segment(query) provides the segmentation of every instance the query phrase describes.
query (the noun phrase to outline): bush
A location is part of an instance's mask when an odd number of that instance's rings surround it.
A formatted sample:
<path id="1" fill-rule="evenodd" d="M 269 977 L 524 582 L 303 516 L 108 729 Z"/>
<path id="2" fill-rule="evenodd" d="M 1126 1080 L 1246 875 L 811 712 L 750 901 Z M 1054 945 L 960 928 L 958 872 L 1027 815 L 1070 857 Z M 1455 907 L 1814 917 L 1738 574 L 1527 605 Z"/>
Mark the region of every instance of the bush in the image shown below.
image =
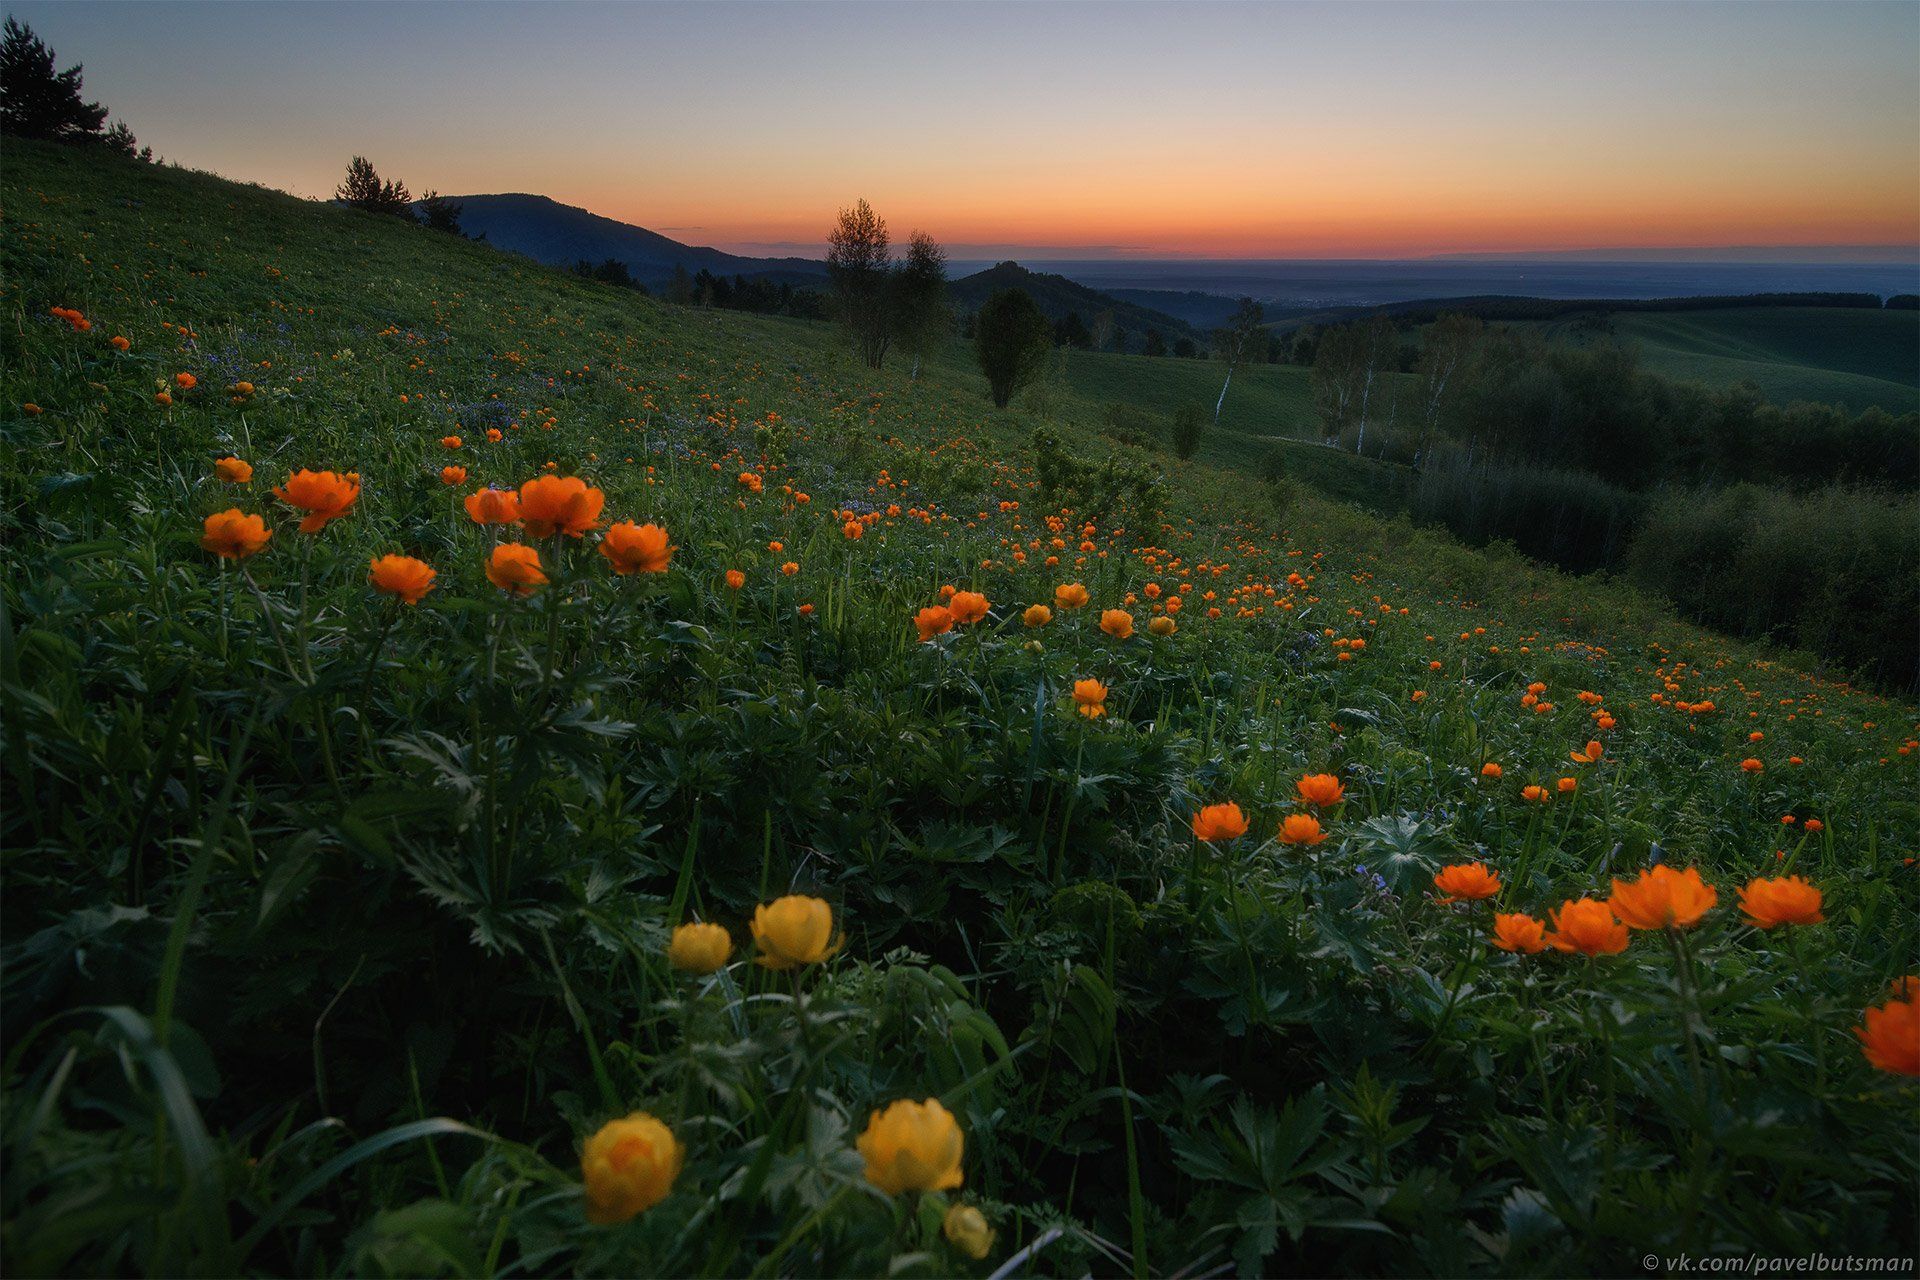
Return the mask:
<path id="1" fill-rule="evenodd" d="M 977 360 L 988 380 L 993 403 L 998 408 L 1006 408 L 1013 394 L 1038 375 L 1050 350 L 1051 325 L 1026 291 L 1006 288 L 994 294 L 980 308 L 975 321 Z"/>
<path id="2" fill-rule="evenodd" d="M 1169 427 L 1169 438 L 1176 455 L 1183 460 L 1191 459 L 1197 451 L 1205 435 L 1207 420 L 1204 410 L 1196 406 L 1184 405 L 1175 411 Z"/>
<path id="3" fill-rule="evenodd" d="M 1787 642 L 1828 657 L 1884 684 L 1911 687 L 1920 676 L 1912 629 L 1920 608 L 1920 501 L 1837 487 L 1800 495 L 1746 484 L 1719 490 L 1668 490 L 1654 497 L 1627 554 L 1628 572 L 1637 583 L 1663 594 L 1696 620 L 1741 636 Z"/>
<path id="4" fill-rule="evenodd" d="M 1507 539 L 1528 555 L 1580 573 L 1612 566 L 1621 556 L 1637 522 L 1641 497 L 1583 472 L 1517 467 L 1471 467 L 1458 458 L 1420 471 L 1412 495 L 1412 513 L 1417 520 L 1443 525 L 1472 545 L 1483 545 L 1496 539 Z"/>

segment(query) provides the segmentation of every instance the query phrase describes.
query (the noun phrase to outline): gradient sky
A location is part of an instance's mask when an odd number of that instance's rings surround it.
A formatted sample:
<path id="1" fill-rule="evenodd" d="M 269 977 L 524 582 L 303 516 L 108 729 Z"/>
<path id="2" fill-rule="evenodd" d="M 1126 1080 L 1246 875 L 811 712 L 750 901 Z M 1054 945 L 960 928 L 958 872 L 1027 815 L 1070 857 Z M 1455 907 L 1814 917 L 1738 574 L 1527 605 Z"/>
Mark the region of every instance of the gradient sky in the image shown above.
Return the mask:
<path id="1" fill-rule="evenodd" d="M 747 252 L 816 252 L 836 208 L 864 195 L 896 229 L 926 228 L 960 257 L 1041 248 L 1053 256 L 1392 257 L 1439 252 L 1682 245 L 1913 244 L 1920 240 L 1920 6 L 1912 3 L 1619 3 L 506 4 L 14 3 L 9 9 L 85 72 L 85 88 L 170 160 L 310 196 L 327 195 L 355 152 L 419 192 L 534 191 L 688 241 Z"/>

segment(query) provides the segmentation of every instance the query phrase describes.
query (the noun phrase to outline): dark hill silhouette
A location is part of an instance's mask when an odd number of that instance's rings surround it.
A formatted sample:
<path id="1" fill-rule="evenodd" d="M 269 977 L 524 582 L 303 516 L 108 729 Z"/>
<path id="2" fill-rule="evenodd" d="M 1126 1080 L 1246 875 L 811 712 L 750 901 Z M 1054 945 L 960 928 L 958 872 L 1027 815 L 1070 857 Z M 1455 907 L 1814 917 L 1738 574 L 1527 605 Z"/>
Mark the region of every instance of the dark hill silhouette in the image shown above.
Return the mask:
<path id="1" fill-rule="evenodd" d="M 962 311 L 976 311 L 993 293 L 1009 287 L 1026 290 L 1049 320 L 1057 321 L 1076 311 L 1088 325 L 1099 312 L 1112 309 L 1117 325 L 1134 334 L 1157 328 L 1168 338 L 1191 335 L 1194 331 L 1188 323 L 1167 313 L 1131 303 L 1073 281 L 1061 275 L 1031 271 L 1010 260 L 950 283 L 950 290 L 955 306 Z"/>
<path id="2" fill-rule="evenodd" d="M 704 269 L 719 275 L 738 275 L 822 287 L 826 283 L 823 263 L 803 258 L 756 258 L 730 254 L 713 248 L 687 245 L 655 232 L 533 194 L 509 193 L 451 196 L 446 198 L 461 206 L 460 227 L 469 236 L 484 236 L 489 244 L 553 266 L 569 266 L 583 259 L 595 265 L 611 259 L 625 263 L 634 279 L 653 289 L 667 282 L 677 265 L 691 274 Z"/>

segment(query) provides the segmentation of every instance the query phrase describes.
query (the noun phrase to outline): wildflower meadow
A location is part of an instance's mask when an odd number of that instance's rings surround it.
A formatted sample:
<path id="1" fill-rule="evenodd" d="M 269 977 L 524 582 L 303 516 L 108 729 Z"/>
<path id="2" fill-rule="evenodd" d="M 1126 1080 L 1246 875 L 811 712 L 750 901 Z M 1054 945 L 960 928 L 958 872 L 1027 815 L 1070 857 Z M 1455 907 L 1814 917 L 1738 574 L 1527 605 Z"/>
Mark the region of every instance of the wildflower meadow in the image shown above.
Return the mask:
<path id="1" fill-rule="evenodd" d="M 378 217 L 116 157 L 11 140 L 0 180 L 0 477 L 4 972 L 0 1255 L 9 1274 L 1137 1276 L 1646 1274 L 1644 1255 L 1914 1257 L 1920 1168 L 1915 705 L 1690 626 L 1619 584 L 1567 577 L 1303 493 L 1282 510 L 1253 475 L 1117 445 L 1070 389 L 997 412 L 961 349 L 918 370 L 865 368 L 828 325 L 667 304 Z"/>

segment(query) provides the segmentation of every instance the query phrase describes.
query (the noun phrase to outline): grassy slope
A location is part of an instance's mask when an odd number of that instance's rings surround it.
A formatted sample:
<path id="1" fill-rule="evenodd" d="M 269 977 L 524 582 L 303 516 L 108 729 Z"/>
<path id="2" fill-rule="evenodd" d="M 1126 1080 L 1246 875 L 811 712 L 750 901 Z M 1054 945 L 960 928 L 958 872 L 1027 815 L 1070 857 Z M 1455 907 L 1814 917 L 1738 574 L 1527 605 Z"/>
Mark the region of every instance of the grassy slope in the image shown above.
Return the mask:
<path id="1" fill-rule="evenodd" d="M 1659 843 L 1721 882 L 1721 908 L 1698 953 L 1737 1099 L 1707 1122 L 1723 1133 L 1792 1098 L 1796 1128 L 1866 1157 L 1807 1173 L 1807 1197 L 1864 1203 L 1859 1229 L 1901 1243 L 1893 1135 L 1911 1114 L 1870 1076 L 1843 1031 L 1912 951 L 1910 707 L 1826 684 L 1769 654 L 1685 627 L 1630 592 L 1550 574 L 1309 498 L 1277 529 L 1244 472 L 1165 462 L 1173 506 L 1156 528 L 1053 545 L 1023 447 L 1038 418 L 990 411 L 979 376 L 951 357 L 922 378 L 856 368 L 829 327 L 670 307 L 422 231 L 179 172 L 8 145 L 0 365 L 9 791 L 5 910 L 9 939 L 129 899 L 172 919 L 196 849 L 215 849 L 179 1009 L 222 1069 L 199 1095 L 221 1155 L 203 1174 L 243 1228 L 318 1158 L 264 1158 L 262 1129 L 344 1111 L 355 1135 L 441 1108 L 515 1136 L 514 1152 L 447 1146 L 450 1190 L 408 1143 L 331 1184 L 301 1232 L 267 1231 L 246 1268 L 164 1232 L 126 1246 L 119 1217 L 61 1235 L 60 1196 L 143 1184 L 170 1159 L 137 1137 L 155 1105 L 69 1108 L 10 1174 L 9 1249 L 47 1248 L 38 1270 L 377 1270 L 345 1242 L 378 1209 L 444 1194 L 453 1237 L 539 1272 L 744 1273 L 805 1234 L 826 1271 L 884 1274 L 896 1230 L 883 1205 L 827 1199 L 813 1164 L 846 1176 L 844 1131 L 887 1097 L 945 1095 L 967 1128 L 967 1185 L 1003 1230 L 993 1264 L 1059 1218 L 1149 1250 L 1151 1271 L 1218 1267 L 1200 1233 L 1237 1220 L 1244 1192 L 1168 1146 L 1210 1142 L 1232 1099 L 1264 1115 L 1321 1084 L 1343 1097 L 1364 1062 L 1428 1128 L 1390 1157 L 1440 1208 L 1368 1236 L 1333 1226 L 1226 1245 L 1285 1270 L 1457 1271 L 1499 1263 L 1461 1230 L 1503 1231 L 1502 1200 L 1601 1139 L 1622 1144 L 1580 1167 L 1611 1226 L 1557 1200 L 1553 1252 L 1505 1262 L 1530 1270 L 1605 1271 L 1691 1194 L 1663 1108 L 1679 1069 L 1665 952 L 1645 939 L 1610 969 L 1543 966 L 1521 1005 L 1512 966 L 1460 983 L 1487 955 L 1464 918 L 1435 916 L 1422 881 L 1437 860 L 1487 856 L 1516 882 L 1514 905 L 1542 910 Z M 745 1109 L 661 1083 L 680 1045 L 659 950 L 680 890 L 739 929 L 760 888 L 797 882 L 836 899 L 848 952 L 814 990 L 854 1046 L 821 1048 L 812 1151 L 767 1090 L 801 1078 L 775 986 L 714 1022 L 751 1053 L 708 1061 Z M 587 541 L 570 553 L 579 590 L 510 606 L 479 574 L 488 539 L 454 503 L 473 484 L 515 484 L 551 465 L 604 487 L 610 516 L 663 519 L 681 550 L 659 583 L 612 579 Z M 573 1152 L 594 1123 L 639 1101 L 728 1138 L 699 1144 L 673 1196 L 627 1232 L 581 1225 Z M 1836 894 L 1793 1003 L 1760 990 L 1792 971 L 1730 923 L 1733 885 L 1768 860 L 1787 810 L 1828 819 L 1799 862 Z M 1351 795 L 1313 859 L 1265 844 L 1226 877 L 1190 857 L 1193 806 L 1235 797 L 1271 832 L 1304 769 L 1343 773 Z M 1154 587 L 1190 580 L 1177 636 L 1110 642 L 1082 614 L 1057 618 L 1035 652 L 1011 610 L 1071 576 L 1145 620 Z M 1804 1238 L 1812 1229 L 1768 1160 L 1702 1165 L 1732 1237 Z M 367 486 L 354 512 L 312 540 L 295 533 L 266 487 L 301 465 L 358 470 Z M 250 565 L 272 616 L 197 547 L 198 518 L 233 502 L 276 519 L 275 542 Z M 386 616 L 364 585 L 369 556 L 402 549 L 436 565 L 437 591 L 395 625 L 384 664 L 365 657 Z M 946 582 L 987 592 L 999 618 L 938 645 L 915 645 L 907 619 Z M 55 1006 L 153 1003 L 156 945 L 117 961 Z M 1073 991 L 1117 990 L 1120 1036 L 1098 1041 L 1098 1001 L 1067 1019 L 1098 1051 L 1056 1050 L 1049 1002 L 1074 964 Z M 1602 1105 L 1583 1010 L 1596 980 L 1633 1012 Z M 478 793 L 483 719 L 514 747 L 505 825 L 454 802 Z M 1110 1042 L 1136 1092 L 1149 1214 L 1129 1209 Z M 1135 395 L 1166 407 L 1205 389 L 1209 365 L 1126 361 Z M 693 1219 L 766 1138 L 782 1155 L 766 1196 Z M 1620 722 L 1599 770 L 1573 770 L 1566 752 L 1596 730 L 1575 690 L 1599 689 Z M 1101 375 L 1061 396 L 1070 438 L 1082 448 L 1114 380 Z M 1259 370 L 1241 436 L 1259 436 L 1295 371 Z M 1072 679 L 1094 673 L 1114 690 L 1097 724 L 1059 708 Z M 1342 1112 L 1326 1138 L 1362 1182 L 1383 1177 Z M 1012 1067 L 983 1079 L 984 1015 L 1027 1047 Z M 1300 1212 L 1371 1214 L 1326 1181 L 1299 1181 Z M 1580 801 L 1530 809 L 1519 782 L 1582 775 Z M 1066 1274 L 1113 1267 L 1071 1238 L 1040 1264 Z M 237 780 L 227 845 L 203 840 L 229 769 Z M 208 465 L 229 450 L 256 463 L 251 486 L 221 486 Z M 1428 821 L 1411 847 L 1358 832 L 1371 819 Z M 793 440 L 784 468 L 757 458 L 760 428 L 783 421 Z M 875 962 L 906 945 L 961 975 L 909 983 L 918 961 Z M 1394 899 L 1377 898 L 1357 862 L 1405 876 Z M 201 384 L 162 410 L 153 391 L 186 370 Z M 862 540 L 843 537 L 839 506 L 875 511 Z M 44 1075 L 9 1084 L 9 1107 L 37 1106 Z M 306 619 L 287 657 L 265 616 Z M 1804 1020 L 1830 1032 L 1815 1084 Z M 1548 682 L 1553 712 L 1522 708 L 1531 679 Z M 59 304 L 94 317 L 83 335 L 46 314 Z M 751 465 L 768 475 L 760 498 L 733 479 Z M 15 1054 L 51 1069 L 63 1041 Z M 471 468 L 458 490 L 436 476 L 450 458 Z M 506 888 L 474 889 L 467 857 Z"/>
<path id="2" fill-rule="evenodd" d="M 1645 368 L 1665 376 L 1719 386 L 1750 381 L 1777 404 L 1798 400 L 1844 404 L 1856 411 L 1875 405 L 1897 414 L 1920 409 L 1920 312 L 1832 308 L 1751 308 L 1693 312 L 1620 312 L 1606 317 L 1612 334 L 1641 346 Z M 1563 319 L 1539 324 L 1549 336 L 1579 338 L 1590 331 L 1575 320 Z"/>

